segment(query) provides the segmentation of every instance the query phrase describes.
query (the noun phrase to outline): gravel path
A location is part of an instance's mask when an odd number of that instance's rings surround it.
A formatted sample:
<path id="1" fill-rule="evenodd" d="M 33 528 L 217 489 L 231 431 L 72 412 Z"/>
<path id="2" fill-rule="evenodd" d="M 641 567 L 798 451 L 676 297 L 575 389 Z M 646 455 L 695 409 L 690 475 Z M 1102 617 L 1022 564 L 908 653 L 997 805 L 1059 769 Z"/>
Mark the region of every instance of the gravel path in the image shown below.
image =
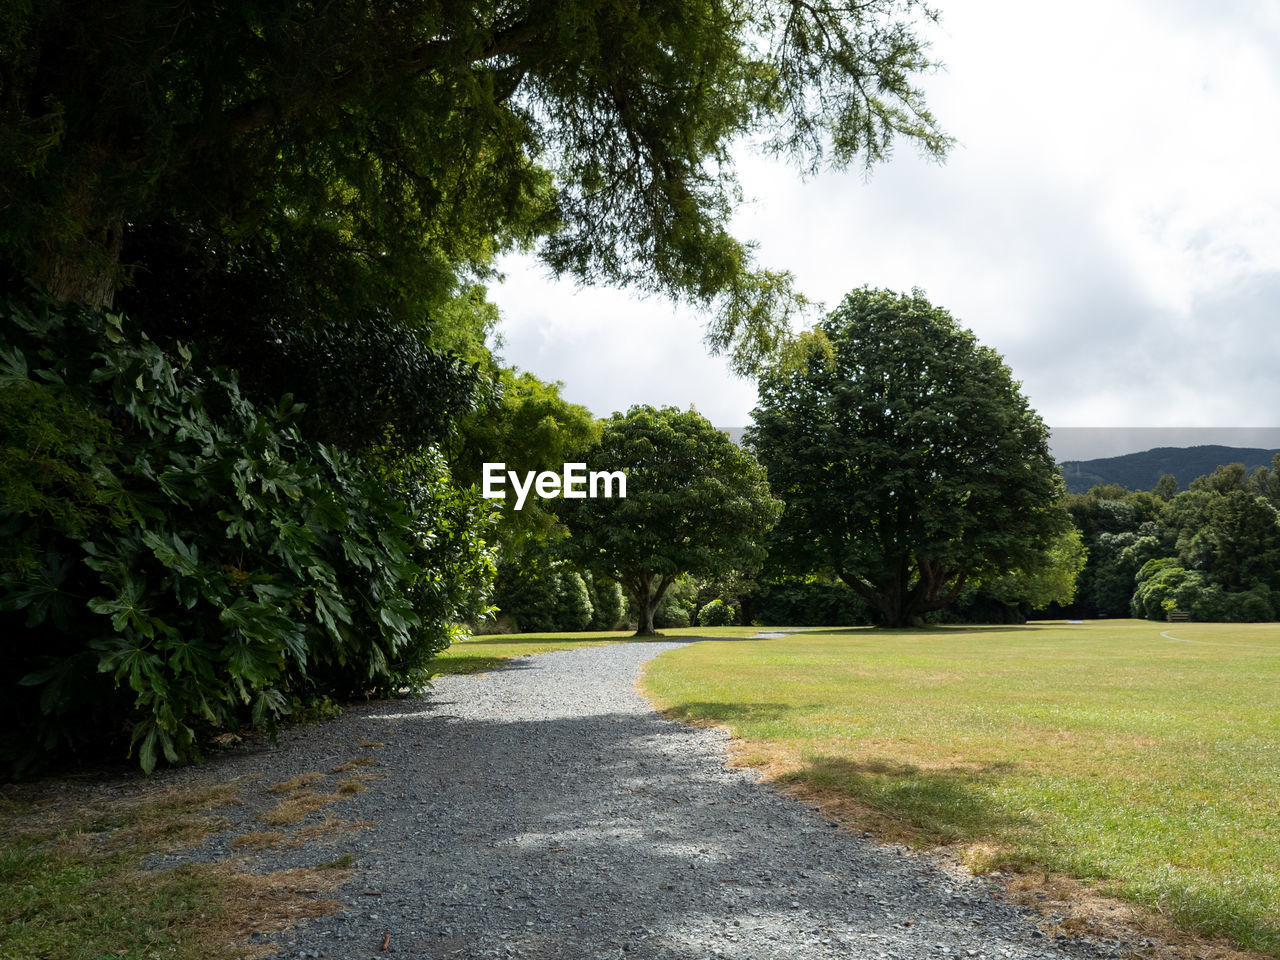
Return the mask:
<path id="1" fill-rule="evenodd" d="M 216 764 L 223 777 L 253 769 L 280 778 L 326 768 L 357 752 L 376 756 L 379 765 L 361 769 L 388 775 L 342 803 L 337 815 L 375 822 L 325 848 L 325 858 L 349 849 L 355 856 L 356 875 L 336 895 L 347 909 L 269 938 L 267 956 L 344 958 L 760 958 L 1117 957 L 1117 943 L 1048 938 L 1036 927 L 1037 916 L 994 899 L 988 883 L 955 874 L 901 850 L 835 828 L 811 808 L 760 783 L 750 771 L 726 768 L 727 738 L 722 732 L 688 727 L 659 717 L 633 687 L 643 662 L 682 643 L 655 642 L 586 648 L 529 658 L 489 674 L 441 678 L 427 699 L 376 704 L 323 727 L 291 732 L 279 750 L 225 758 Z M 319 855 L 314 846 L 262 854 L 265 867 L 314 864 Z M 203 856 L 227 855 L 229 832 L 202 851 Z"/>

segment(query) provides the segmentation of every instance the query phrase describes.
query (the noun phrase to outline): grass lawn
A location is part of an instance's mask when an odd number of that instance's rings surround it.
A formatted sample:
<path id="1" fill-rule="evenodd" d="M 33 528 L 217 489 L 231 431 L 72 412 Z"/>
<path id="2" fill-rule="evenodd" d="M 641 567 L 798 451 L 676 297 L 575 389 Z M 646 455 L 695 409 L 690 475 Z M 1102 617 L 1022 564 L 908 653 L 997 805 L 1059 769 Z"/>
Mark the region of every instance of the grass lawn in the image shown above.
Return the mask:
<path id="1" fill-rule="evenodd" d="M 765 640 L 701 643 L 663 654 L 648 665 L 641 687 L 673 717 L 725 725 L 741 740 L 739 759 L 830 804 L 878 833 L 920 843 L 953 845 L 976 869 L 1041 869 L 1073 875 L 1206 934 L 1224 934 L 1240 945 L 1280 957 L 1280 624 L 1157 624 L 1143 620 L 904 631 L 833 629 Z"/>
<path id="2" fill-rule="evenodd" d="M 694 627 L 663 630 L 658 638 L 635 638 L 632 631 L 606 631 L 571 633 L 534 633 L 478 635 L 454 644 L 433 661 L 432 668 L 438 674 L 473 673 L 499 667 L 507 659 L 588 646 L 668 638 L 675 639 L 692 636 L 709 637 L 751 637 L 763 628 L 753 626 L 701 628 Z"/>
<path id="3" fill-rule="evenodd" d="M 265 955 L 262 945 L 249 943 L 253 931 L 272 932 L 288 929 L 300 921 L 342 909 L 328 894 L 351 875 L 352 855 L 334 856 L 330 841 L 371 825 L 339 819 L 344 800 L 377 778 L 374 757 L 360 754 L 326 772 L 317 770 L 274 785 L 238 781 L 181 789 L 141 783 L 137 791 L 123 791 L 89 777 L 67 777 L 0 787 L 0 960 L 115 960 L 237 960 Z M 226 814 L 254 790 L 275 803 L 261 815 L 261 826 L 231 840 L 237 855 L 216 862 L 166 867 L 150 862 L 155 855 L 182 849 L 232 825 Z M 241 852 L 292 847 L 313 851 L 313 866 L 261 872 L 238 862 Z M 307 813 L 325 811 L 325 818 L 307 820 Z"/>

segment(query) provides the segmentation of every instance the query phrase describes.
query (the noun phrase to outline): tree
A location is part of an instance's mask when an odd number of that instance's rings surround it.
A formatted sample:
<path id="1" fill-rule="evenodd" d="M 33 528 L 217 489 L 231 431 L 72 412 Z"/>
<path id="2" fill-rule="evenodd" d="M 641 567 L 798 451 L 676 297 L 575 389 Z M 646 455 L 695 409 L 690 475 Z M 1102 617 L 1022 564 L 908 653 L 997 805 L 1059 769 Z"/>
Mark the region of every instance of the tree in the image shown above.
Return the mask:
<path id="1" fill-rule="evenodd" d="M 1165 473 L 1161 475 L 1153 491 L 1155 495 L 1167 501 L 1178 494 L 1178 484 L 1176 479 L 1173 475 Z"/>
<path id="2" fill-rule="evenodd" d="M 1249 478 L 1249 489 L 1256 494 L 1265 497 L 1275 508 L 1280 509 L 1280 452 L 1273 456 L 1271 467 L 1259 466 Z"/>
<path id="3" fill-rule="evenodd" d="M 563 383 L 545 383 L 530 373 L 504 368 L 496 372 L 492 401 L 462 420 L 450 458 L 455 476 L 461 484 L 480 484 L 484 462 L 501 462 L 521 474 L 530 471 L 559 471 L 565 462 L 580 460 L 580 452 L 599 439 L 601 426 L 586 407 L 568 402 L 560 394 Z M 498 537 L 503 558 L 517 562 L 527 548 L 557 535 L 557 518 L 538 498 L 530 498 L 518 512 L 509 501 L 502 501 Z"/>
<path id="4" fill-rule="evenodd" d="M 1062 478 L 1047 447 L 1047 429 L 1028 404 L 1000 357 L 917 291 L 908 296 L 866 288 L 852 292 L 818 327 L 815 343 L 827 342 L 803 364 L 764 375 L 748 439 L 768 471 L 773 488 L 787 505 L 777 531 L 779 558 L 798 572 L 831 571 L 874 606 L 885 626 L 909 626 L 924 613 L 950 605 L 970 578 L 990 578 L 1035 565 L 1070 523 L 1061 505 Z"/>
<path id="5" fill-rule="evenodd" d="M 1005 574 L 988 584 L 983 585 L 989 594 L 1002 602 L 1012 605 L 1025 605 L 1032 610 L 1043 610 L 1052 604 L 1067 605 L 1074 601 L 1078 577 L 1086 562 L 1086 551 L 1079 530 L 1070 526 L 1054 540 L 1031 565 Z"/>
<path id="6" fill-rule="evenodd" d="M 265 5 L 234 0 L 213 7 L 163 0 L 100 4 L 77 0 L 13 4 L 0 22 L 0 269 L 6 283 L 28 277 L 61 300 L 106 306 L 132 269 L 179 257 L 195 269 L 227 274 L 244 253 L 305 270 L 310 282 L 350 298 L 352 285 L 391 311 L 444 299 L 469 274 L 488 271 L 495 251 L 537 241 L 552 268 L 587 282 L 622 283 L 681 296 L 718 309 L 712 339 L 724 346 L 754 329 L 744 357 L 781 334 L 796 300 L 788 277 L 757 269 L 749 248 L 727 232 L 737 192 L 728 146 L 749 135 L 808 169 L 880 161 L 900 137 L 941 158 L 948 145 L 913 82 L 933 66 L 918 33 L 934 13 L 915 0 L 835 4 L 774 0 L 745 6 L 720 0 L 661 0 L 655 3 L 386 3 L 290 1 Z"/>
<path id="7" fill-rule="evenodd" d="M 616 413 L 605 423 L 600 442 L 585 455 L 592 469 L 623 471 L 627 476 L 626 497 L 558 501 L 562 518 L 572 534 L 567 547 L 578 564 L 599 576 L 614 579 L 631 595 L 639 619 L 637 636 L 654 635 L 653 614 L 668 588 L 679 576 L 714 577 L 736 569 L 755 570 L 764 559 L 762 540 L 777 519 L 782 506 L 771 496 L 763 469 L 750 452 L 739 447 L 696 412 L 667 407 L 633 406 L 626 414 Z"/>
<path id="8" fill-rule="evenodd" d="M 1189 539 L 1183 541 L 1179 557 L 1187 566 L 1204 572 L 1209 580 L 1229 591 L 1246 591 L 1258 586 L 1280 589 L 1280 519 L 1275 508 L 1266 499 L 1235 489 L 1211 499 L 1203 515 L 1203 523 Z"/>
<path id="9" fill-rule="evenodd" d="M 1236 462 L 1218 466 L 1211 474 L 1205 475 L 1192 480 L 1189 486 L 1190 490 L 1216 492 L 1226 494 L 1237 491 L 1244 491 L 1248 489 L 1248 485 L 1244 463 Z"/>

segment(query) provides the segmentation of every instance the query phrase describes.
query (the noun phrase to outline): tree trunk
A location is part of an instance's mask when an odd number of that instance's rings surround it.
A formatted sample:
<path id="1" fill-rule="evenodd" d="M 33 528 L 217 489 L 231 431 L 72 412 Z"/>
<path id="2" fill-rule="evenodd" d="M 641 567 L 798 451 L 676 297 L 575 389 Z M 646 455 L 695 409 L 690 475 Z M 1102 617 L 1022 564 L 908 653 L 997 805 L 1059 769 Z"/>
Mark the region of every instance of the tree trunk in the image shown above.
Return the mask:
<path id="1" fill-rule="evenodd" d="M 899 562 L 896 574 L 886 582 L 873 586 L 844 571 L 838 572 L 839 578 L 876 608 L 882 626 L 895 629 L 919 627 L 923 625 L 922 614 L 945 607 L 956 600 L 967 579 L 967 574 L 944 567 L 941 563 L 917 557 L 917 583 L 912 587 L 910 559 Z"/>
<path id="2" fill-rule="evenodd" d="M 656 590 L 654 588 L 655 573 L 641 572 L 628 579 L 628 586 L 636 603 L 638 618 L 638 627 L 634 636 L 639 637 L 656 636 L 653 621 L 655 611 L 667 588 L 674 578 L 673 576 L 662 576 Z"/>
<path id="3" fill-rule="evenodd" d="M 120 272 L 120 257 L 123 245 L 125 226 L 123 212 L 117 211 L 105 214 L 93 213 L 93 200 L 85 187 L 70 200 L 76 216 L 83 222 L 101 224 L 85 230 L 84 235 L 70 245 L 54 240 L 35 244 L 40 251 L 31 267 L 31 279 L 41 288 L 61 303 L 78 304 L 97 310 L 111 308 Z"/>
<path id="4" fill-rule="evenodd" d="M 657 635 L 653 623 L 653 616 L 657 605 L 649 595 L 638 604 L 639 608 L 639 620 L 636 637 Z"/>

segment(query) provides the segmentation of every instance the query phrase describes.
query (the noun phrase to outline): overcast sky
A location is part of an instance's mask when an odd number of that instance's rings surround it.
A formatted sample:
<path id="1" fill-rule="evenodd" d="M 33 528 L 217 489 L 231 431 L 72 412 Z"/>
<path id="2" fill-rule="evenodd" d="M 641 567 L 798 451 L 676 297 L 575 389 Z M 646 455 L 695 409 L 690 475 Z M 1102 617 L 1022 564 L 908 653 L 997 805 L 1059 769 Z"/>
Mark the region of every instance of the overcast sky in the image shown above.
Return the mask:
<path id="1" fill-rule="evenodd" d="M 1194 426 L 1207 428 L 1280 425 L 1280 0 L 1109 0 L 1047 5 L 1015 0 L 938 0 L 944 22 L 929 35 L 947 70 L 923 81 L 936 116 L 959 143 L 943 166 L 921 159 L 908 144 L 866 180 L 859 169 L 802 180 L 789 168 L 743 153 L 738 168 L 750 202 L 735 221 L 738 237 L 757 242 L 762 265 L 794 271 L 801 291 L 833 307 L 846 291 L 864 284 L 901 290 L 918 287 L 1002 354 L 1050 427 Z M 511 257 L 502 264 L 508 279 L 490 291 L 503 312 L 504 360 L 565 384 L 564 395 L 602 415 L 639 403 L 694 405 L 719 426 L 746 425 L 755 399 L 754 383 L 733 377 L 702 345 L 703 318 L 661 301 L 552 281 L 535 261 Z"/>

